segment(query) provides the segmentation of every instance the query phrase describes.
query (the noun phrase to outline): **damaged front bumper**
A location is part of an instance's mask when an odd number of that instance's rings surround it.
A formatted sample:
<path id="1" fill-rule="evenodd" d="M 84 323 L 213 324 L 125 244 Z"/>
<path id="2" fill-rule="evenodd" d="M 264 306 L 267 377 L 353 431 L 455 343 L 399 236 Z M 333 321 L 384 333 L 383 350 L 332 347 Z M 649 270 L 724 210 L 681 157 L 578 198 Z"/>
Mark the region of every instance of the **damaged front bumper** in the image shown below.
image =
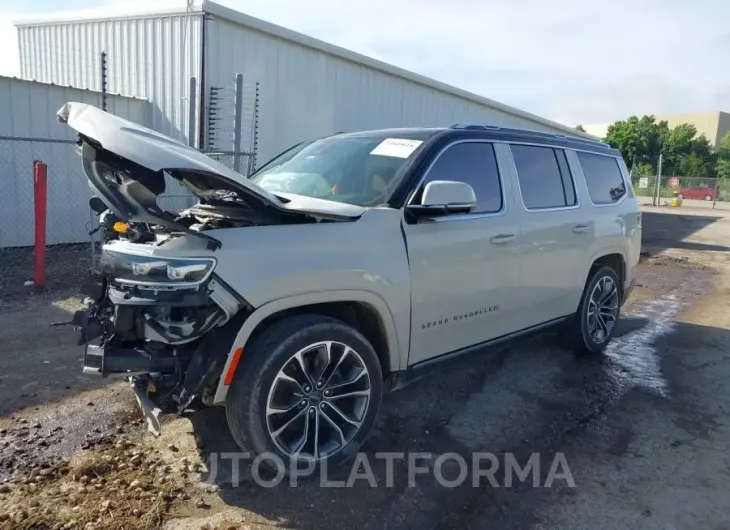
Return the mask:
<path id="1" fill-rule="evenodd" d="M 187 282 L 166 285 L 135 283 L 115 277 L 113 272 L 103 272 L 82 287 L 82 291 L 90 302 L 85 310 L 78 311 L 71 322 L 79 328 L 79 343 L 85 346 L 83 369 L 85 373 L 105 377 L 121 377 L 129 380 L 147 421 L 149 429 L 156 435 L 160 432 L 159 414 L 165 410 L 185 411 L 197 396 L 205 403 L 209 403 L 235 337 L 251 309 L 241 298 L 212 273 L 194 286 Z"/>

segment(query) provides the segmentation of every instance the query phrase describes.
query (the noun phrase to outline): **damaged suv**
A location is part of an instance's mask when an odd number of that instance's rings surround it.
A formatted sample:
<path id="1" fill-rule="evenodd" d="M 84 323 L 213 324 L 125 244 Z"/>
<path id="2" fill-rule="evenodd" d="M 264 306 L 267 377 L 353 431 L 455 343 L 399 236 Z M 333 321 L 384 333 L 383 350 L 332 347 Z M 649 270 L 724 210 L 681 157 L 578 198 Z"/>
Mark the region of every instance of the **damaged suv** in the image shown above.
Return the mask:
<path id="1" fill-rule="evenodd" d="M 620 153 L 600 142 L 552 134 L 477 125 L 383 130 L 335 135 L 295 145 L 246 178 L 182 143 L 82 103 L 67 103 L 58 118 L 77 131 L 84 170 L 95 196 L 91 205 L 104 216 L 106 230 L 98 275 L 81 289 L 92 302 L 73 318 L 85 348 L 84 372 L 129 378 L 152 431 L 159 431 L 159 410 L 187 411 L 196 398 L 206 405 L 224 405 L 232 436 L 245 451 L 308 462 L 341 461 L 353 457 L 373 427 L 384 391 L 396 388 L 456 357 L 555 325 L 564 325 L 564 334 L 579 351 L 600 353 L 612 338 L 621 307 L 633 283 L 641 243 L 641 215 Z M 165 191 L 166 178 L 181 183 L 198 199 L 194 206 L 175 212 L 162 209 L 156 201 Z"/>

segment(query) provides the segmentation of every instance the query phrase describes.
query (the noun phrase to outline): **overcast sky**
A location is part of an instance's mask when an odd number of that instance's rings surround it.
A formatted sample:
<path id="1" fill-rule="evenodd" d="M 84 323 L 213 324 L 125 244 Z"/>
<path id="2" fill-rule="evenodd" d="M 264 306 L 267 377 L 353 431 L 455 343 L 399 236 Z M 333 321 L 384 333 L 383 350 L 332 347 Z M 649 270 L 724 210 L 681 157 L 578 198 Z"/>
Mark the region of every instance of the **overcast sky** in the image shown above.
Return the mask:
<path id="1" fill-rule="evenodd" d="M 730 110 L 730 0 L 502 0 L 218 0 L 221 4 L 502 102 L 567 124 L 609 122 L 634 114 Z M 71 10 L 116 3 L 131 4 L 126 0 L 25 0 L 0 0 L 0 75 L 18 75 L 17 38 L 9 21 L 23 14 L 40 14 L 60 9 Z M 156 0 L 144 0 L 146 6 Z"/>

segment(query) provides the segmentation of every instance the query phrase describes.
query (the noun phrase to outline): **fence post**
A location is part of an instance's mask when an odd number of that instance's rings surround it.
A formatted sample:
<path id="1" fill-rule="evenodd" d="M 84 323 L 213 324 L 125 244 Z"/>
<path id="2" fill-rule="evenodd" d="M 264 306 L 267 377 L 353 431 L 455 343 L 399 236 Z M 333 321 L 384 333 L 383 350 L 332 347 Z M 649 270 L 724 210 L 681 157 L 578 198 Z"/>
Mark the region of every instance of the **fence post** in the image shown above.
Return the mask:
<path id="1" fill-rule="evenodd" d="M 660 185 L 662 170 L 663 154 L 660 153 L 659 158 L 657 170 L 657 176 L 655 190 L 655 195 L 653 203 L 653 206 L 659 206 L 660 204 L 659 195 L 660 197 Z"/>
<path id="2" fill-rule="evenodd" d="M 45 264 L 46 242 L 47 202 L 47 165 L 40 161 L 36 160 L 33 166 L 34 190 L 34 281 L 36 289 L 45 287 Z"/>
<path id="3" fill-rule="evenodd" d="M 196 128 L 195 126 L 197 117 L 196 113 L 197 95 L 197 80 L 194 76 L 189 79 L 188 100 L 188 143 L 190 147 L 195 147 L 196 143 Z"/>
<path id="4" fill-rule="evenodd" d="M 234 170 L 240 174 L 240 165 L 243 116 L 243 74 L 237 74 L 235 78 L 235 90 L 234 125 Z"/>
<path id="5" fill-rule="evenodd" d="M 100 67 L 101 79 L 101 106 L 103 111 L 107 112 L 107 94 L 108 90 L 107 83 L 107 55 L 105 51 L 101 52 L 100 62 L 101 68 Z"/>

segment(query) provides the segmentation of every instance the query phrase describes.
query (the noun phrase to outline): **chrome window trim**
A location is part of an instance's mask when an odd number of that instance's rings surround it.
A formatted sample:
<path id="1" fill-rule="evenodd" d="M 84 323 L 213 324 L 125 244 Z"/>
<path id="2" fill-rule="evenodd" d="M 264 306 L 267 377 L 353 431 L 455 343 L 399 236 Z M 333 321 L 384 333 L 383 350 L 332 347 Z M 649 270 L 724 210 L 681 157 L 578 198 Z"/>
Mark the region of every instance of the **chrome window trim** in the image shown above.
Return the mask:
<path id="1" fill-rule="evenodd" d="M 630 189 L 623 171 L 618 161 L 620 157 L 611 156 L 583 150 L 574 150 L 576 153 L 576 157 L 580 166 L 584 182 L 585 182 L 589 200 L 594 207 L 599 208 L 604 208 L 618 206 L 628 197 Z M 602 156 L 613 159 L 617 166 L 623 183 L 625 188 L 625 192 L 621 199 L 614 202 L 602 204 L 597 204 L 593 202 L 582 165 L 578 156 L 578 152 L 585 152 L 585 153 L 597 156 Z"/>
<path id="2" fill-rule="evenodd" d="M 511 147 L 513 145 L 520 145 L 532 147 L 541 147 L 552 150 L 555 157 L 555 150 L 559 149 L 565 152 L 566 148 L 561 147 L 518 142 L 502 142 L 510 147 L 509 152 L 512 163 L 514 167 L 516 180 L 522 206 L 524 210 L 530 213 L 552 212 L 579 209 L 581 205 L 580 197 L 578 193 L 573 175 L 566 157 L 566 164 L 568 167 L 569 174 L 576 200 L 576 204 L 568 206 L 564 206 L 537 208 L 529 208 L 525 205 L 518 172 Z M 560 164 L 556 158 L 556 163 L 560 172 Z M 562 185 L 562 177 L 561 179 L 561 187 Z"/>
<path id="3" fill-rule="evenodd" d="M 463 214 L 454 214 L 436 217 L 428 221 L 424 221 L 425 223 L 444 222 L 459 220 L 468 220 L 485 218 L 502 216 L 506 214 L 507 210 L 507 202 L 505 188 L 504 177 L 497 152 L 494 148 L 494 144 L 499 143 L 493 140 L 489 140 L 476 138 L 470 139 L 462 139 L 453 141 L 444 146 L 428 166 L 419 180 L 417 185 L 411 190 L 410 196 L 404 207 L 404 211 L 411 204 L 416 193 L 421 187 L 435 164 L 440 158 L 446 150 L 455 145 L 465 143 L 476 143 L 491 144 L 495 159 L 500 187 L 502 205 L 500 210 L 493 212 L 482 212 Z"/>

